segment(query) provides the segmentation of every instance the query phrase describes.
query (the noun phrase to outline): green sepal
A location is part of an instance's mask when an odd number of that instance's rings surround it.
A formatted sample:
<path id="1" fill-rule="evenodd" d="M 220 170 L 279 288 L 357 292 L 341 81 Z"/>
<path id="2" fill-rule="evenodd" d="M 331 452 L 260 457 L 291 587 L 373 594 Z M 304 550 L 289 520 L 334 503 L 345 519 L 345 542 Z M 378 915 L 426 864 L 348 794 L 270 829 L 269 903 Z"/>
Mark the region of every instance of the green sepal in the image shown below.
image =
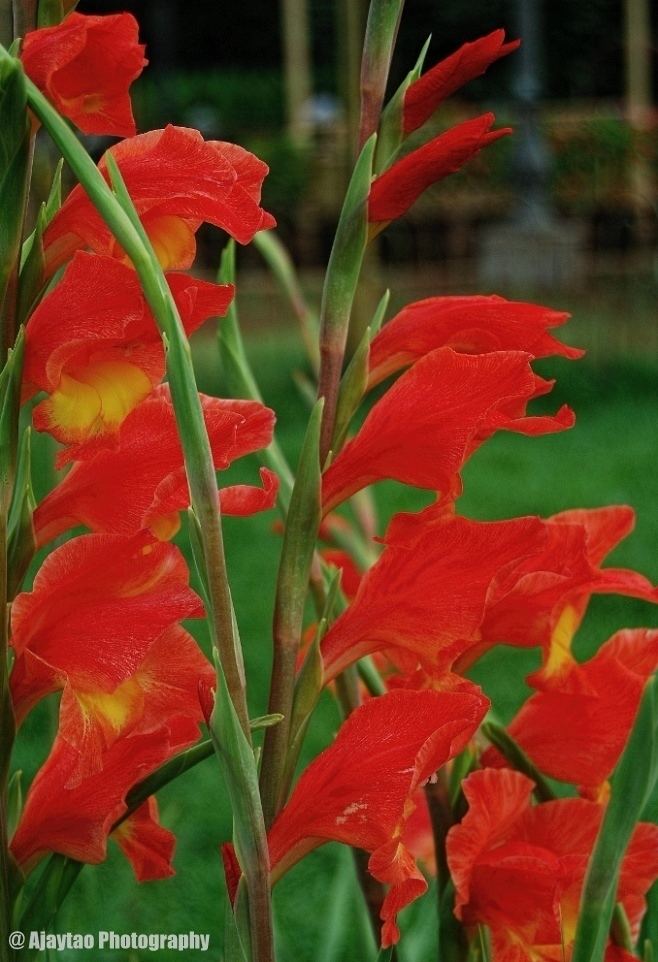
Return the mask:
<path id="1" fill-rule="evenodd" d="M 35 229 L 23 243 L 21 255 L 17 316 L 20 323 L 25 323 L 43 292 L 45 273 L 45 256 L 43 242 L 43 235 L 48 225 L 61 205 L 61 179 L 63 162 L 60 158 L 54 174 L 48 198 L 41 206 L 37 217 Z"/>
<path id="2" fill-rule="evenodd" d="M 622 861 L 636 825 L 640 819 L 655 787 L 658 776 L 658 682 L 655 674 L 647 683 L 630 737 L 611 780 L 611 792 L 588 867 L 582 892 L 572 958 L 572 962 L 598 962 L 604 955 L 615 907 L 615 901 Z"/>
<path id="3" fill-rule="evenodd" d="M 285 717 L 280 713 L 270 713 L 250 719 L 250 727 L 252 731 L 273 727 L 279 724 Z"/>
<path id="4" fill-rule="evenodd" d="M 20 252 L 28 184 L 30 141 L 30 126 L 27 109 L 27 94 L 25 78 L 20 61 L 7 55 L 0 62 L 0 114 L 2 121 L 0 128 L 0 220 L 0 306 L 3 316 L 13 311 L 13 304 L 4 301 L 12 275 L 16 271 Z"/>
<path id="5" fill-rule="evenodd" d="M 351 420 L 366 392 L 368 384 L 370 343 L 380 329 L 387 311 L 390 298 L 390 290 L 386 290 L 380 299 L 369 326 L 365 331 L 341 379 L 332 449 L 335 453 L 342 445 Z"/>
<path id="6" fill-rule="evenodd" d="M 233 907 L 227 894 L 224 921 L 224 942 L 221 952 L 221 962 L 248 962 L 249 931 L 248 922 L 248 908 L 246 903 L 244 879 L 240 879 L 234 905 Z"/>
<path id="7" fill-rule="evenodd" d="M 39 0 L 37 24 L 39 28 L 53 26 L 57 25 L 62 22 L 68 13 L 75 9 L 79 0 Z"/>
<path id="8" fill-rule="evenodd" d="M 16 476 L 13 488 L 13 495 L 9 514 L 8 537 L 9 544 L 8 555 L 8 599 L 12 600 L 20 590 L 23 580 L 36 551 L 36 540 L 33 522 L 33 514 L 36 507 L 36 501 L 32 487 L 31 468 L 31 429 L 28 425 L 20 438 Z"/>
<path id="9" fill-rule="evenodd" d="M 373 160 L 377 137 L 373 134 L 365 144 L 355 165 L 342 208 L 328 264 L 323 293 L 321 311 L 321 346 L 339 342 L 344 348 L 354 298 L 367 241 L 367 203 L 371 185 Z"/>
<path id="10" fill-rule="evenodd" d="M 10 506 L 16 471 L 21 385 L 25 340 L 23 329 L 20 329 L 14 348 L 10 349 L 7 361 L 0 375 L 0 509 L 6 518 Z"/>
<path id="11" fill-rule="evenodd" d="M 404 138 L 403 121 L 404 101 L 407 90 L 421 75 L 425 59 L 431 40 L 431 34 L 424 45 L 413 69 L 409 72 L 384 109 L 381 116 L 378 144 L 374 162 L 374 170 L 378 175 L 393 162 Z"/>
<path id="12" fill-rule="evenodd" d="M 358 346 L 351 359 L 341 380 L 332 445 L 332 452 L 338 452 L 342 446 L 352 418 L 356 412 L 366 392 L 368 380 L 369 366 L 370 343 L 372 335 L 371 328 L 367 327 Z"/>

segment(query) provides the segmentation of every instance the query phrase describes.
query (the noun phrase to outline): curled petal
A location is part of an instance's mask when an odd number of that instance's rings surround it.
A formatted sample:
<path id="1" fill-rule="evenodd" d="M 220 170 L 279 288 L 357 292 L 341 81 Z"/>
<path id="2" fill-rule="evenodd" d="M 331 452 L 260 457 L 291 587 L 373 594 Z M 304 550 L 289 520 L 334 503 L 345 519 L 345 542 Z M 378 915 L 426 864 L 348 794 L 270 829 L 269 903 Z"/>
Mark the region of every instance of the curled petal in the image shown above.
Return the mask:
<path id="1" fill-rule="evenodd" d="M 29 32 L 23 42 L 21 57 L 27 75 L 50 100 L 58 111 L 78 126 L 84 133 L 128 137 L 136 133 L 129 92 L 130 84 L 137 78 L 148 61 L 143 57 L 145 47 L 138 43 L 138 24 L 130 13 L 101 16 L 90 16 L 72 12 L 58 25 Z"/>
<path id="2" fill-rule="evenodd" d="M 157 800 L 152 796 L 113 831 L 112 836 L 117 842 L 123 853 L 130 862 L 138 882 L 161 879 L 173 876 L 175 872 L 171 864 L 176 843 L 175 836 L 159 824 Z"/>
<path id="3" fill-rule="evenodd" d="M 389 321 L 375 337 L 370 346 L 368 387 L 372 387 L 391 374 L 410 365 L 433 350 L 446 345 L 461 353 L 478 354 L 494 351 L 520 350 L 539 358 L 554 354 L 577 359 L 584 352 L 563 344 L 548 333 L 548 329 L 567 322 L 569 314 L 534 304 L 510 301 L 500 296 L 472 296 L 432 297 L 408 305 Z"/>
<path id="4" fill-rule="evenodd" d="M 151 131 L 123 141 L 109 149 L 119 167 L 128 190 L 164 269 L 188 268 L 195 256 L 195 233 L 201 223 L 207 222 L 224 229 L 241 243 L 248 243 L 258 231 L 274 226 L 274 219 L 260 207 L 260 189 L 268 167 L 253 155 L 233 145 L 204 140 L 198 130 L 170 125 L 162 130 Z M 80 186 L 75 186 L 45 232 L 46 269 L 49 275 L 80 247 L 88 247 L 97 252 L 123 258 L 124 253 Z M 107 179 L 106 163 L 101 159 L 99 169 Z"/>

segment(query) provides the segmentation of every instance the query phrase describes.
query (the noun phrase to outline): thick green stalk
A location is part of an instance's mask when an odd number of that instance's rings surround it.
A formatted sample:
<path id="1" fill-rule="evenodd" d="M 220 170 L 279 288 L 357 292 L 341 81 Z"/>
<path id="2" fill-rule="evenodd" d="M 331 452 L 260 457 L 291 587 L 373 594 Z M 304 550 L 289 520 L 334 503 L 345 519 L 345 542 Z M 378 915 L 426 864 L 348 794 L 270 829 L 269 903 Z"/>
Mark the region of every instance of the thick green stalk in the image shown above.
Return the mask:
<path id="1" fill-rule="evenodd" d="M 272 676 L 270 688 L 269 711 L 283 715 L 283 721 L 266 732 L 260 783 L 266 825 L 270 825 L 284 802 L 283 787 L 291 725 L 297 659 L 301 643 L 305 605 L 311 567 L 321 515 L 321 474 L 318 453 L 318 445 L 323 405 L 319 400 L 311 414 L 301 455 L 287 518 L 277 581 L 273 629 L 274 647 Z"/>
<path id="2" fill-rule="evenodd" d="M 371 135 L 377 131 L 387 84 L 391 61 L 405 0 L 371 0 L 368 16 L 361 67 L 361 111 L 359 137 L 359 149 L 363 146 Z"/>

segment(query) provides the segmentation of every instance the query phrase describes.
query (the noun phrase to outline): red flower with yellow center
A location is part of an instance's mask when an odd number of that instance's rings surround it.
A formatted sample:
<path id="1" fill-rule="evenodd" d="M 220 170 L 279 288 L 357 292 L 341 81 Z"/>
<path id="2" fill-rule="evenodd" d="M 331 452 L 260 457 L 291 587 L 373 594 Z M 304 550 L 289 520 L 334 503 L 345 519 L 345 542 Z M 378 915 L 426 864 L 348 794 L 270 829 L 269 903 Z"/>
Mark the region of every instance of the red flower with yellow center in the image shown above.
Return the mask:
<path id="1" fill-rule="evenodd" d="M 89 16 L 72 12 L 58 25 L 29 32 L 23 41 L 21 57 L 26 74 L 49 99 L 58 111 L 78 126 L 84 133 L 120 136 L 135 135 L 135 125 L 129 93 L 130 84 L 137 78 L 148 61 L 143 57 L 145 47 L 138 43 L 138 24 L 131 14 L 126 13 L 104 16 Z"/>
<path id="2" fill-rule="evenodd" d="M 515 739 L 539 770 L 556 779 L 578 785 L 581 793 L 595 799 L 606 794 L 607 780 L 612 773 L 624 748 L 636 716 L 645 683 L 658 667 L 658 630 L 628 629 L 619 632 L 607 641 L 589 661 L 569 664 L 566 671 L 554 678 L 531 678 L 530 683 L 540 688 L 523 706 L 508 727 L 509 734 Z M 482 759 L 488 765 L 504 765 L 504 759 L 492 748 Z"/>
<path id="3" fill-rule="evenodd" d="M 117 164 L 145 229 L 164 269 L 185 269 L 192 265 L 196 250 L 195 233 L 202 223 L 208 222 L 225 230 L 240 243 L 248 243 L 258 231 L 274 227 L 275 221 L 260 205 L 261 185 L 268 171 L 267 165 L 239 146 L 223 142 L 205 141 L 197 130 L 172 125 L 119 142 L 108 151 Z M 49 276 L 78 249 L 87 247 L 96 252 L 124 259 L 125 254 L 79 184 L 72 190 L 44 234 L 46 271 Z M 107 166 L 102 158 L 98 168 L 107 179 Z"/>
<path id="4" fill-rule="evenodd" d="M 135 537 L 102 534 L 77 537 L 51 552 L 37 574 L 32 591 L 19 594 L 11 606 L 12 644 L 16 657 L 11 676 L 11 689 L 15 712 L 19 723 L 41 698 L 70 684 L 75 691 L 96 692 L 100 701 L 126 683 L 126 698 L 130 693 L 130 681 L 158 637 L 178 621 L 203 615 L 201 601 L 189 586 L 189 574 L 183 556 L 175 546 L 155 541 L 144 534 Z"/>
<path id="5" fill-rule="evenodd" d="M 603 807 L 583 799 L 564 799 L 533 806 L 529 803 L 534 784 L 522 774 L 506 769 L 485 769 L 471 774 L 462 785 L 470 808 L 461 823 L 448 831 L 447 856 L 457 895 L 455 913 L 467 926 L 488 925 L 492 938 L 492 962 L 556 962 L 570 959 L 584 877 L 603 814 Z M 635 936 L 645 909 L 645 894 L 658 875 L 658 826 L 642 823 L 636 827 L 622 864 L 616 899 L 625 909 Z M 619 959 L 612 950 L 605 960 Z"/>
<path id="6" fill-rule="evenodd" d="M 76 252 L 57 286 L 40 304 L 29 319 L 27 330 L 23 396 L 26 400 L 38 391 L 45 391 L 49 396 L 34 409 L 34 423 L 37 430 L 47 431 L 69 447 L 59 456 L 58 465 L 111 444 L 125 418 L 163 378 L 166 371 L 163 344 L 135 273 L 131 268 L 108 256 Z M 208 317 L 224 315 L 233 296 L 232 285 L 217 285 L 179 273 L 169 273 L 167 279 L 187 333 L 193 333 Z"/>
<path id="7" fill-rule="evenodd" d="M 37 541 L 43 544 L 75 525 L 83 524 L 95 531 L 131 533 L 147 528 L 164 540 L 178 531 L 180 511 L 189 506 L 189 495 L 181 446 L 168 387 L 160 386 L 125 419 L 119 430 L 114 449 L 100 451 L 86 460 L 77 461 L 63 480 L 36 508 L 34 519 Z M 224 470 L 236 459 L 266 447 L 272 439 L 274 413 L 258 402 L 245 400 L 224 400 L 201 395 L 201 401 L 216 469 Z M 263 488 L 237 484 L 223 488 L 220 494 L 222 510 L 227 514 L 246 515 L 272 507 L 276 498 L 278 478 L 264 467 L 261 471 Z"/>

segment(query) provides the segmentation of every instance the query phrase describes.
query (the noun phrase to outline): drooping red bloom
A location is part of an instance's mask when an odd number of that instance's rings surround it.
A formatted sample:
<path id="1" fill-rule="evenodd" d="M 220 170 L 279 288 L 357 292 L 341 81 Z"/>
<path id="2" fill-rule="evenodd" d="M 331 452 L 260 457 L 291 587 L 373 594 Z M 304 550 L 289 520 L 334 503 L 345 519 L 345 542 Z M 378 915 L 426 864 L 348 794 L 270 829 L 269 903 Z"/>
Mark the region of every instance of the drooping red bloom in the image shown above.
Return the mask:
<path id="1" fill-rule="evenodd" d="M 201 601 L 189 586 L 189 574 L 183 556 L 175 546 L 142 535 L 135 536 L 96 534 L 77 537 L 51 552 L 36 575 L 32 591 L 19 594 L 11 606 L 12 642 L 16 657 L 11 677 L 11 693 L 19 722 L 42 697 L 70 684 L 76 692 L 97 692 L 101 700 L 131 680 L 157 638 L 178 621 L 203 615 Z"/>
<path id="2" fill-rule="evenodd" d="M 453 492 L 464 463 L 483 441 L 500 429 L 533 435 L 566 429 L 573 424 L 573 412 L 564 406 L 554 416 L 525 417 L 526 404 L 551 386 L 531 372 L 529 354 L 509 351 L 478 355 L 459 354 L 447 347 L 430 352 L 401 377 L 373 407 L 356 437 L 347 444 L 324 474 L 323 485 L 324 510 L 328 511 L 365 486 L 386 478 L 440 492 L 445 499 Z"/>
<path id="3" fill-rule="evenodd" d="M 502 573 L 492 590 L 481 630 L 482 644 L 467 656 L 469 660 L 493 644 L 507 644 L 525 647 L 542 646 L 544 654 L 544 664 L 539 676 L 545 680 L 556 679 L 572 665 L 571 642 L 594 593 L 620 594 L 640 598 L 654 603 L 658 602 L 658 589 L 641 575 L 631 570 L 599 567 L 605 557 L 634 527 L 634 511 L 626 506 L 612 506 L 598 509 L 566 511 L 545 520 L 547 536 L 545 548 L 526 560 L 520 571 L 509 577 Z"/>
<path id="4" fill-rule="evenodd" d="M 603 813 L 602 805 L 582 799 L 566 799 L 530 806 L 533 783 L 522 774 L 506 769 L 484 769 L 469 776 L 462 786 L 470 807 L 462 822 L 450 830 L 447 841 L 448 862 L 457 893 L 455 914 L 467 925 L 487 924 L 492 935 L 492 962 L 535 962 L 570 958 L 584 876 Z M 641 823 L 636 828 L 622 864 L 617 897 L 627 914 L 636 935 L 645 907 L 645 894 L 658 875 L 658 826 Z"/>
<path id="5" fill-rule="evenodd" d="M 548 679 L 544 688 L 530 697 L 508 727 L 508 731 L 540 770 L 556 779 L 578 785 L 582 794 L 596 799 L 604 790 L 605 784 L 617 764 L 632 728 L 646 680 L 658 668 L 658 632 L 644 629 L 629 629 L 617 633 L 602 646 L 593 658 L 581 664 L 575 663 L 554 680 Z M 484 764 L 504 765 L 504 761 L 494 748 L 483 757 Z"/>
<path id="6" fill-rule="evenodd" d="M 75 525 L 83 524 L 95 531 L 133 533 L 147 527 L 163 540 L 170 537 L 179 529 L 179 512 L 189 505 L 189 494 L 184 468 L 183 457 L 168 386 L 160 386 L 128 415 L 120 427 L 115 448 L 98 452 L 88 459 L 76 462 L 66 477 L 39 505 L 33 516 L 38 543 L 43 544 Z M 245 400 L 224 400 L 201 395 L 201 399 L 216 469 L 224 470 L 238 458 L 262 449 L 271 442 L 274 420 L 273 412 L 258 402 Z M 221 507 L 225 514 L 247 515 L 273 506 L 278 486 L 276 475 L 262 467 L 263 488 L 241 485 L 226 487 L 221 492 Z"/>
<path id="7" fill-rule="evenodd" d="M 390 887 L 381 910 L 383 946 L 397 942 L 399 935 L 396 923 L 397 912 L 424 892 L 428 886 L 402 841 L 405 825 L 411 814 L 415 792 L 434 772 L 463 749 L 479 724 L 489 704 L 483 695 L 428 692 L 394 692 L 368 701 L 346 720 L 333 744 L 309 765 L 294 789 L 293 794 L 269 832 L 270 860 L 274 881 L 311 850 L 332 839 L 370 852 L 369 872 Z"/>
<path id="8" fill-rule="evenodd" d="M 385 224 L 403 215 L 428 187 L 460 169 L 485 146 L 512 132 L 510 128 L 490 130 L 495 118 L 493 114 L 489 113 L 482 116 L 459 124 L 441 134 L 396 162 L 372 182 L 368 204 L 368 219 L 370 223 Z"/>
<path id="9" fill-rule="evenodd" d="M 171 755 L 166 726 L 150 732 L 117 739 L 104 755 L 101 768 L 86 778 L 69 783 L 79 767 L 79 752 L 63 738 L 58 736 L 49 756 L 37 774 L 29 790 L 19 824 L 11 844 L 12 852 L 23 872 L 29 872 L 42 857 L 51 852 L 57 852 L 79 861 L 95 864 L 103 861 L 106 856 L 108 838 L 114 824 L 126 811 L 125 797 L 130 788 L 150 774 Z M 139 844 L 122 845 L 138 876 L 146 871 L 147 857 L 153 870 L 165 853 L 162 835 L 149 826 L 145 834 L 142 830 Z M 172 873 L 170 869 L 159 862 L 163 877 Z M 133 831 L 141 828 L 139 820 Z"/>
<path id="10" fill-rule="evenodd" d="M 274 227 L 275 221 L 260 205 L 261 186 L 269 168 L 242 147 L 218 141 L 205 141 L 197 130 L 172 125 L 119 142 L 109 150 L 117 164 L 145 229 L 164 269 L 185 269 L 193 263 L 196 249 L 195 234 L 202 222 L 208 222 L 225 230 L 240 243 L 248 243 L 258 231 Z M 46 271 L 49 276 L 78 249 L 88 247 L 98 253 L 124 258 L 125 254 L 79 184 L 71 192 L 45 232 Z M 101 159 L 98 169 L 108 178 L 105 161 Z"/>
<path id="11" fill-rule="evenodd" d="M 69 448 L 59 456 L 58 465 L 111 444 L 123 420 L 165 375 L 165 361 L 162 341 L 134 270 L 114 258 L 77 251 L 60 282 L 43 300 L 30 318 L 27 329 L 23 395 L 26 400 L 38 391 L 45 391 L 49 396 L 34 409 L 34 423 L 37 430 L 47 431 Z M 179 273 L 169 273 L 168 281 L 187 333 L 193 333 L 209 316 L 222 316 L 226 311 L 233 295 L 232 285 L 217 285 Z"/>
<path id="12" fill-rule="evenodd" d="M 575 358 L 581 357 L 584 352 L 561 343 L 547 332 L 549 328 L 559 326 L 568 320 L 568 314 L 538 305 L 507 300 L 501 296 L 467 296 L 431 297 L 408 305 L 386 324 L 370 344 L 368 388 L 371 388 L 393 373 L 412 364 L 433 350 L 446 345 L 461 353 L 477 354 L 498 351 L 521 350 L 538 358 L 554 355 Z"/>
<path id="13" fill-rule="evenodd" d="M 330 680 L 365 654 L 394 649 L 396 662 L 406 653 L 411 669 L 419 662 L 435 674 L 448 671 L 459 656 L 479 639 L 479 631 L 492 583 L 500 571 L 513 571 L 520 567 L 528 555 L 539 550 L 545 538 L 540 519 L 530 517 L 497 522 L 476 522 L 459 516 L 447 515 L 441 524 L 418 528 L 413 539 L 395 537 L 396 526 L 394 518 L 383 554 L 364 576 L 352 603 L 333 624 L 323 639 L 321 648 L 326 680 Z"/>
<path id="14" fill-rule="evenodd" d="M 499 29 L 472 42 L 463 44 L 459 49 L 426 72 L 417 80 L 409 86 L 405 94 L 403 112 L 403 128 L 405 136 L 421 127 L 432 115 L 442 102 L 471 80 L 483 74 L 495 61 L 517 49 L 520 43 L 519 39 L 505 43 L 505 30 Z"/>
<path id="15" fill-rule="evenodd" d="M 84 133 L 127 137 L 135 134 L 135 124 L 128 89 L 148 62 L 144 57 L 144 46 L 138 43 L 138 24 L 130 13 L 101 16 L 90 16 L 72 12 L 58 25 L 35 30 L 27 34 L 22 45 L 21 57 L 26 74 L 61 113 L 79 127 Z"/>
<path id="16" fill-rule="evenodd" d="M 137 881 L 141 882 L 166 878 L 175 874 L 171 864 L 175 845 L 175 836 L 159 824 L 157 800 L 151 795 L 148 800 L 126 819 L 113 831 L 112 836 L 132 865 Z"/>

